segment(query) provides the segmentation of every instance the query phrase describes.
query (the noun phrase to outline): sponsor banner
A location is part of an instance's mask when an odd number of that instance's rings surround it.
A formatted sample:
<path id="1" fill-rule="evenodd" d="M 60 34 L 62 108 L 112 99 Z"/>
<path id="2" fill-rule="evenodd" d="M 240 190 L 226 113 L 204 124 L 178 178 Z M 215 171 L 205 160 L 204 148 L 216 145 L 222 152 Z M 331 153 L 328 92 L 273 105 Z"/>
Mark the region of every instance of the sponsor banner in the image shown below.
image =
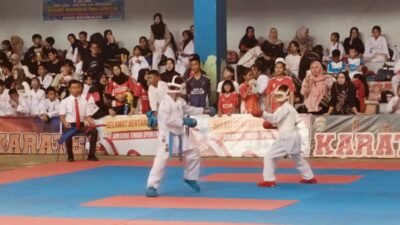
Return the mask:
<path id="1" fill-rule="evenodd" d="M 94 19 L 111 20 L 122 20 L 124 11 L 124 0 L 43 0 L 43 20 L 47 21 L 60 20 L 90 20 Z"/>
<path id="2" fill-rule="evenodd" d="M 312 134 L 311 142 L 312 156 L 317 157 L 361 158 L 400 158 L 400 152 L 399 146 L 400 138 L 400 124 L 398 115 L 381 115 L 371 116 L 329 116 L 313 117 L 312 126 Z"/>

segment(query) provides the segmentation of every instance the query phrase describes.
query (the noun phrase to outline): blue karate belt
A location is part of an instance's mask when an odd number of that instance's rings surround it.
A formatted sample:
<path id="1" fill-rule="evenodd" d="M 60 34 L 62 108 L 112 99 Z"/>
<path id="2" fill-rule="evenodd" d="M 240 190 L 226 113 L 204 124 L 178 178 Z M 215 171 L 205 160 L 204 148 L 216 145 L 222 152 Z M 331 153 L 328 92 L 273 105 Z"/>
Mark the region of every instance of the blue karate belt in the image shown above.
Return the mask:
<path id="1" fill-rule="evenodd" d="M 179 159 L 181 162 L 183 159 L 183 152 L 182 139 L 182 135 L 176 135 L 171 132 L 169 134 L 169 141 L 168 145 L 169 157 L 172 157 L 173 155 L 173 141 L 174 137 L 178 137 L 179 144 L 178 145 L 179 153 L 178 151 Z"/>

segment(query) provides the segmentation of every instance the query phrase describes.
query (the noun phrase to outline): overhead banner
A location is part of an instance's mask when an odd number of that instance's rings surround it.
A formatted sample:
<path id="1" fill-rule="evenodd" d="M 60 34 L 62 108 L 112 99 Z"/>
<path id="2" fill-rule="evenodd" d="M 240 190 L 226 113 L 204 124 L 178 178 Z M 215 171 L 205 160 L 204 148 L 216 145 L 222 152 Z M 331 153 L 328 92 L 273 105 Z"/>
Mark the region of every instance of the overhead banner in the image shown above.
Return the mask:
<path id="1" fill-rule="evenodd" d="M 386 115 L 383 114 L 374 116 L 327 116 L 313 117 L 311 147 L 313 157 L 328 157 L 351 158 L 400 158 L 400 152 L 399 146 L 400 138 L 400 124 L 398 115 Z"/>
<path id="2" fill-rule="evenodd" d="M 124 0 L 43 0 L 43 20 L 47 21 L 62 20 L 95 20 L 99 19 L 104 20 L 122 20 L 124 12 Z"/>

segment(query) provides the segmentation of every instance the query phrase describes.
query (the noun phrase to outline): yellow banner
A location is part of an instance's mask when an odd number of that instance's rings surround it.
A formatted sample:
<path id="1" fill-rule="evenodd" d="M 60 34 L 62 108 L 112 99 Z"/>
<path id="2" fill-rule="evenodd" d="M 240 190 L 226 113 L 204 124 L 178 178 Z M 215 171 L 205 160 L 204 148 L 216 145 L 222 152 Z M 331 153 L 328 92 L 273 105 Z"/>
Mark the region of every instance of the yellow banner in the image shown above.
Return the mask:
<path id="1" fill-rule="evenodd" d="M 127 116 L 109 117 L 105 119 L 105 131 L 108 132 L 115 132 L 134 131 L 148 131 L 152 130 L 147 126 L 147 117 L 144 115 L 136 115 L 134 116 Z"/>

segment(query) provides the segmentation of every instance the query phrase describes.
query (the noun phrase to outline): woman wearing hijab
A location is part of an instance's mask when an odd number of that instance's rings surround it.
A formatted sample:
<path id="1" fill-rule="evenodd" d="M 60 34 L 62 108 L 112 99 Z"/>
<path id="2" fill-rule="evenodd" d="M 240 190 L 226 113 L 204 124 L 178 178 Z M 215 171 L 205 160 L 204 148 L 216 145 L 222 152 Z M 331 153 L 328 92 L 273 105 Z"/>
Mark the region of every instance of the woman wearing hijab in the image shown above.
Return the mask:
<path id="1" fill-rule="evenodd" d="M 255 37 L 255 32 L 254 27 L 250 26 L 249 25 L 246 29 L 246 33 L 245 34 L 240 41 L 239 46 L 240 53 L 240 57 L 241 57 L 250 49 L 254 47 L 259 44 L 258 40 Z"/>
<path id="2" fill-rule="evenodd" d="M 292 40 L 298 42 L 300 46 L 300 48 L 302 55 L 307 51 L 311 51 L 313 47 L 313 41 L 311 37 L 309 35 L 309 29 L 305 27 L 301 27 L 297 29 L 295 38 Z"/>
<path id="3" fill-rule="evenodd" d="M 266 62 L 269 69 L 268 75 L 269 74 L 271 74 L 274 70 L 275 64 L 275 60 L 278 58 L 282 58 L 284 57 L 284 53 L 283 49 L 284 45 L 282 41 L 278 38 L 278 30 L 275 28 L 271 28 L 269 32 L 269 34 L 267 40 L 262 43 L 261 46 L 262 50 L 271 58 Z"/>
<path id="4" fill-rule="evenodd" d="M 133 93 L 135 86 L 130 77 L 122 72 L 120 65 L 113 65 L 112 70 L 113 76 L 107 87 L 107 93 L 111 95 L 112 100 L 112 108 L 116 111 L 117 115 L 123 115 L 129 113 L 133 114 L 135 111 L 131 110 L 133 99 Z"/>
<path id="5" fill-rule="evenodd" d="M 329 111 L 324 115 L 330 115 L 332 114 L 337 115 L 360 114 L 357 109 L 358 101 L 356 97 L 356 90 L 347 72 L 340 72 L 337 77 L 337 82 L 332 85 L 331 92 L 331 98 L 329 104 Z"/>
<path id="6" fill-rule="evenodd" d="M 181 74 L 184 74 L 186 71 L 190 66 L 189 60 L 189 56 L 195 53 L 194 50 L 193 34 L 192 33 L 190 30 L 184 30 L 182 36 L 183 34 L 183 42 L 182 51 L 179 55 L 178 59 L 176 63 L 176 71 Z"/>
<path id="7" fill-rule="evenodd" d="M 152 26 L 151 24 L 150 43 L 153 51 L 153 55 L 152 64 L 153 69 L 158 70 L 158 67 L 163 55 L 168 58 L 174 58 L 175 56 L 174 52 L 171 46 L 171 34 L 169 30 L 167 25 L 163 22 L 162 16 L 160 13 L 156 13 L 153 18 L 154 19 L 154 23 Z"/>
<path id="8" fill-rule="evenodd" d="M 309 113 L 318 114 L 322 114 L 328 112 L 329 95 L 329 91 L 333 83 L 333 78 L 325 74 L 323 74 L 323 70 L 322 65 L 319 61 L 312 61 L 310 68 L 310 72 L 303 81 L 300 93 L 304 96 L 304 103 Z"/>
<path id="9" fill-rule="evenodd" d="M 175 63 L 174 59 L 170 58 L 168 58 L 166 62 L 166 71 L 160 75 L 161 80 L 167 83 L 173 82 L 172 81 L 173 77 L 176 76 L 182 76 L 177 72 L 175 70 Z"/>
<path id="10" fill-rule="evenodd" d="M 90 87 L 87 97 L 87 100 L 91 100 L 89 99 L 92 98 L 99 109 L 97 110 L 95 114 L 93 114 L 92 118 L 97 119 L 99 119 L 105 116 L 109 115 L 113 116 L 117 113 L 111 108 L 110 95 L 106 94 L 106 88 L 108 84 L 108 81 L 107 74 L 103 73 L 100 77 L 100 78 L 99 82 L 94 85 L 95 86 Z"/>
<path id="11" fill-rule="evenodd" d="M 359 31 L 357 27 L 352 27 L 350 31 L 350 36 L 345 39 L 343 45 L 347 56 L 349 54 L 349 50 L 352 48 L 356 49 L 356 51 L 360 54 L 364 54 L 365 48 L 364 44 L 360 37 Z"/>

